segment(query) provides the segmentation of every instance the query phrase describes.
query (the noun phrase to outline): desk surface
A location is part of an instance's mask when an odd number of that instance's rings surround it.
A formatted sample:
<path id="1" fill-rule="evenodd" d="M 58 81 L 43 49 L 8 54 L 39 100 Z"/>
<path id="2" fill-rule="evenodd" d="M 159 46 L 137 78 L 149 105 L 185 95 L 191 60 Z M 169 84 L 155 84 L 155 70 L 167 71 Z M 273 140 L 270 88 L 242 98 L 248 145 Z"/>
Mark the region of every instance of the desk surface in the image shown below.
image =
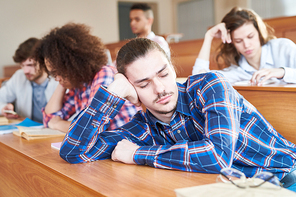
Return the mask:
<path id="1" fill-rule="evenodd" d="M 292 142 L 296 144 L 296 91 L 296 83 L 291 85 L 276 85 L 254 86 L 234 86 L 235 89 L 246 99 L 258 109 L 258 110 L 275 129 L 287 139 Z"/>
<path id="2" fill-rule="evenodd" d="M 70 164 L 61 159 L 58 154 L 58 150 L 51 148 L 51 143 L 61 141 L 62 137 L 28 141 L 11 134 L 0 135 L 0 148 L 1 152 L 0 157 L 0 182 L 1 188 L 7 188 L 5 191 L 1 189 L 0 196 L 28 196 L 39 195 L 56 196 L 52 194 L 76 196 L 175 196 L 174 189 L 201 185 L 211 183 L 215 183 L 217 174 L 210 174 L 183 172 L 171 170 L 157 169 L 147 166 L 128 165 L 109 160 L 105 160 L 82 164 Z"/>

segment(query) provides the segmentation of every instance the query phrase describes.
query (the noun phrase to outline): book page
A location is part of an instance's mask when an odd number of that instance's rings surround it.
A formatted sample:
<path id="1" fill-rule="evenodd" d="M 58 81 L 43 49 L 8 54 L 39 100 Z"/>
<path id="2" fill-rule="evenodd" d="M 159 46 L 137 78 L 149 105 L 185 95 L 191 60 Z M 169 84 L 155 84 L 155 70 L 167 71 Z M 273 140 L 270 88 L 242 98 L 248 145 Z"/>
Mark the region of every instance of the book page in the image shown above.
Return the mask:
<path id="1" fill-rule="evenodd" d="M 2 116 L 0 118 L 0 125 L 8 125 L 9 123 L 9 121 L 6 117 Z"/>
<path id="2" fill-rule="evenodd" d="M 60 150 L 62 142 L 58 142 L 54 143 L 51 143 L 51 147 L 55 149 Z"/>
<path id="3" fill-rule="evenodd" d="M 65 133 L 58 130 L 54 130 L 49 128 L 41 128 L 27 127 L 17 126 L 17 127 L 19 130 L 20 135 L 26 134 L 29 137 L 39 137 L 56 136 L 64 136 L 65 134 Z"/>
<path id="4" fill-rule="evenodd" d="M 0 135 L 2 134 L 13 133 L 14 131 L 14 134 L 20 136 L 17 126 L 34 127 L 38 128 L 42 128 L 44 127 L 42 123 L 36 122 L 28 118 L 23 119 L 22 121 L 18 119 L 8 119 L 8 124 L 4 125 L 0 125 Z"/>

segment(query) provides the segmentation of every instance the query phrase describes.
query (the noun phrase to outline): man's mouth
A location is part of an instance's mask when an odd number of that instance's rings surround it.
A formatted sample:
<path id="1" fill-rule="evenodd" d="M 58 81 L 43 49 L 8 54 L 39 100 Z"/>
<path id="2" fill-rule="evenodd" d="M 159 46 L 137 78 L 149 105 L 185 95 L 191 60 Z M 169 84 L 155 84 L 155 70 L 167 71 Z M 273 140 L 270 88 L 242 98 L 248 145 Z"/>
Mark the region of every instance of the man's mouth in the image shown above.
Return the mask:
<path id="1" fill-rule="evenodd" d="M 160 98 L 155 102 L 159 104 L 164 104 L 169 102 L 172 95 L 170 94 L 168 94 Z"/>

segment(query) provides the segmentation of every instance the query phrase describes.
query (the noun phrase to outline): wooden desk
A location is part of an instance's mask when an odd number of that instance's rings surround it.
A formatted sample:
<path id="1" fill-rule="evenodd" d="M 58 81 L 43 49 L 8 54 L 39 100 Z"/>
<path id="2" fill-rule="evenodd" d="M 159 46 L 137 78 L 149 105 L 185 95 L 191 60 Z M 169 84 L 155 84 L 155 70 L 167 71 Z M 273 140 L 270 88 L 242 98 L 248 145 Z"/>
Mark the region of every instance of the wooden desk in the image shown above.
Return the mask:
<path id="1" fill-rule="evenodd" d="M 216 174 L 209 174 L 195 173 L 158 169 L 146 166 L 129 165 L 109 160 L 105 160 L 82 164 L 69 164 L 60 158 L 57 150 L 51 148 L 51 143 L 61 141 L 62 137 L 28 141 L 11 134 L 0 135 L 0 197 L 13 196 L 109 196 L 175 196 L 174 189 L 195 186 L 216 182 Z"/>
<path id="2" fill-rule="evenodd" d="M 287 139 L 292 142 L 296 144 L 296 86 L 291 86 L 287 85 L 285 86 L 264 86 L 260 87 L 256 86 L 234 86 L 234 88 L 259 110 L 260 113 L 270 122 L 273 127 Z"/>

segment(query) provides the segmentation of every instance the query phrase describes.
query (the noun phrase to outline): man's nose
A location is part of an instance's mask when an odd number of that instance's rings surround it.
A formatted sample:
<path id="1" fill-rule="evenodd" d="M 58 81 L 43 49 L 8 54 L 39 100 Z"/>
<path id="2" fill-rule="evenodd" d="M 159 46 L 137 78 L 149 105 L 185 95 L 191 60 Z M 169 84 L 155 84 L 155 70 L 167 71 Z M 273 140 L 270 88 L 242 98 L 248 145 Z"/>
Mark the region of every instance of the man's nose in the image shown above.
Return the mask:
<path id="1" fill-rule="evenodd" d="M 159 94 L 164 92 L 165 88 L 165 87 L 161 81 L 160 82 L 159 78 L 156 77 L 153 82 L 154 84 L 154 90 L 156 94 Z"/>
<path id="2" fill-rule="evenodd" d="M 30 67 L 25 65 L 26 66 L 22 66 L 23 71 L 25 74 L 30 72 Z"/>

